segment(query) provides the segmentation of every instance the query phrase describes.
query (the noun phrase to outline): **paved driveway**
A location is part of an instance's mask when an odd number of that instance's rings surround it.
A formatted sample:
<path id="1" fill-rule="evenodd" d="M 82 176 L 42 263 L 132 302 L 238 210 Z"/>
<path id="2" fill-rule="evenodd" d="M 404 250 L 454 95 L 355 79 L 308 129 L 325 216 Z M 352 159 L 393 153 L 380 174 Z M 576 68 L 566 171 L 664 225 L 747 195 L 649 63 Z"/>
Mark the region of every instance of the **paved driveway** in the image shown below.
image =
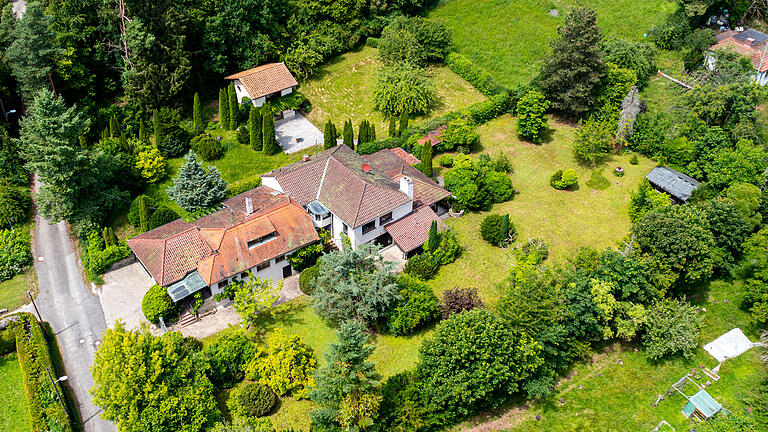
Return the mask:
<path id="1" fill-rule="evenodd" d="M 323 133 L 308 120 L 297 112 L 293 118 L 280 120 L 276 123 L 275 130 L 278 143 L 285 153 L 294 153 L 315 145 L 323 145 Z"/>
<path id="2" fill-rule="evenodd" d="M 154 283 L 150 276 L 145 272 L 140 263 L 136 262 L 119 269 L 108 272 L 104 276 L 105 284 L 101 288 L 100 298 L 107 326 L 113 328 L 116 320 L 121 319 L 126 325 L 126 329 L 139 328 L 140 323 L 148 323 L 141 309 L 141 302 L 144 295 Z"/>

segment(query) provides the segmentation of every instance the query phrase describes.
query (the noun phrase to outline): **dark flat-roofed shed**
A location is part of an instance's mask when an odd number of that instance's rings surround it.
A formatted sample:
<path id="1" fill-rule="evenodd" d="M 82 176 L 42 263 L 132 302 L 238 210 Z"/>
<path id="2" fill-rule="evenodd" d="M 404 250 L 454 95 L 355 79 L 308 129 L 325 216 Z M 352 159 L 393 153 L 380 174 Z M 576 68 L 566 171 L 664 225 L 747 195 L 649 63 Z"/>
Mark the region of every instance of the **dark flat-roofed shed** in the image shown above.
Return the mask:
<path id="1" fill-rule="evenodd" d="M 666 193 L 673 197 L 678 203 L 685 203 L 690 197 L 693 192 L 700 184 L 700 182 L 686 175 L 668 167 L 656 167 L 645 176 L 653 187 Z"/>

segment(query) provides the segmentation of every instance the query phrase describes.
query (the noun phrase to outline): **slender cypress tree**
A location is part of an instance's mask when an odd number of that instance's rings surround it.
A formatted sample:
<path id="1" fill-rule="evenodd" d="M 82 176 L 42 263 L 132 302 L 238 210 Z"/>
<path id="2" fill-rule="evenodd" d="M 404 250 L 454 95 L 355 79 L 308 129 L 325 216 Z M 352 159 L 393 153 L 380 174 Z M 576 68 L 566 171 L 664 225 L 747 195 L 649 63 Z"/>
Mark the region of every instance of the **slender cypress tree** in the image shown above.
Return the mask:
<path id="1" fill-rule="evenodd" d="M 219 92 L 219 99 L 218 103 L 219 115 L 219 119 L 220 127 L 224 129 L 228 129 L 230 124 L 229 115 L 229 106 L 226 89 L 222 88 Z"/>
<path id="2" fill-rule="evenodd" d="M 329 119 L 325 125 L 324 130 L 324 149 L 329 149 L 336 146 L 336 130 L 335 126 L 330 119 Z"/>
<path id="3" fill-rule="evenodd" d="M 153 112 L 153 126 L 154 142 L 155 146 L 160 146 L 162 141 L 162 133 L 158 110 L 156 108 Z"/>
<path id="4" fill-rule="evenodd" d="M 119 137 L 120 134 L 119 129 L 119 125 L 115 115 L 114 115 L 110 118 L 109 123 L 109 134 L 111 138 L 115 138 Z"/>
<path id="5" fill-rule="evenodd" d="M 112 246 L 117 245 L 119 241 L 117 237 L 114 232 L 113 228 L 109 227 L 105 227 L 103 231 L 103 235 L 104 241 L 106 246 Z"/>
<path id="6" fill-rule="evenodd" d="M 351 120 L 347 120 L 344 124 L 343 135 L 343 144 L 353 149 L 354 149 L 354 139 L 353 128 Z"/>
<path id="7" fill-rule="evenodd" d="M 139 119 L 139 125 L 138 140 L 143 143 L 147 143 L 147 136 L 145 128 L 145 123 L 144 125 L 143 119 Z"/>
<path id="8" fill-rule="evenodd" d="M 121 132 L 120 135 L 119 139 L 121 150 L 128 153 L 132 153 L 132 149 L 129 148 L 128 142 L 127 138 L 125 134 Z"/>
<path id="9" fill-rule="evenodd" d="M 372 142 L 376 140 L 376 135 L 375 124 L 369 122 L 369 142 Z"/>
<path id="10" fill-rule="evenodd" d="M 203 117 L 201 103 L 198 93 L 195 93 L 193 103 L 193 126 L 196 134 L 202 133 L 205 128 L 203 124 Z"/>
<path id="11" fill-rule="evenodd" d="M 433 164 L 432 160 L 433 148 L 430 140 L 427 140 L 423 146 L 421 155 L 420 160 L 420 169 L 426 176 L 431 178 L 433 175 Z"/>
<path id="12" fill-rule="evenodd" d="M 360 124 L 359 128 L 358 137 L 358 145 L 362 144 L 363 143 L 368 142 L 368 124 L 367 120 L 363 120 Z"/>
<path id="13" fill-rule="evenodd" d="M 506 244 L 507 242 L 507 237 L 509 236 L 510 230 L 510 223 L 509 214 L 505 214 L 502 220 L 502 222 L 501 231 L 503 235 L 502 244 Z"/>
<path id="14" fill-rule="evenodd" d="M 109 127 L 104 127 L 106 128 L 102 131 L 101 138 L 102 140 L 106 140 L 106 139 L 110 138 Z"/>
<path id="15" fill-rule="evenodd" d="M 394 116 L 390 116 L 389 123 L 389 127 L 388 134 L 389 132 L 389 137 L 397 137 L 398 135 L 396 120 Z"/>
<path id="16" fill-rule="evenodd" d="M 281 152 L 281 149 L 277 143 L 274 128 L 274 116 L 269 105 L 265 104 L 262 108 L 262 114 L 263 118 L 262 123 L 262 141 L 263 151 L 268 155 L 274 155 Z"/>
<path id="17" fill-rule="evenodd" d="M 437 248 L 439 244 L 439 241 L 437 227 L 437 222 L 433 220 L 430 226 L 428 233 L 428 242 L 429 252 L 434 252 Z"/>
<path id="18" fill-rule="evenodd" d="M 253 150 L 258 151 L 262 151 L 262 136 L 261 132 L 262 126 L 262 119 L 260 111 L 258 107 L 252 106 L 249 113 L 249 123 L 250 145 Z"/>
<path id="19" fill-rule="evenodd" d="M 228 92 L 229 94 L 229 110 L 230 124 L 229 129 L 233 130 L 237 129 L 239 123 L 238 121 L 239 105 L 237 99 L 234 83 L 230 83 Z"/>
<path id="20" fill-rule="evenodd" d="M 138 204 L 139 212 L 139 229 L 143 232 L 148 231 L 148 225 L 150 214 L 149 204 L 145 195 L 140 195 Z"/>
<path id="21" fill-rule="evenodd" d="M 408 126 L 408 114 L 404 109 L 401 113 L 400 118 L 399 132 L 398 135 L 400 136 L 407 130 Z"/>

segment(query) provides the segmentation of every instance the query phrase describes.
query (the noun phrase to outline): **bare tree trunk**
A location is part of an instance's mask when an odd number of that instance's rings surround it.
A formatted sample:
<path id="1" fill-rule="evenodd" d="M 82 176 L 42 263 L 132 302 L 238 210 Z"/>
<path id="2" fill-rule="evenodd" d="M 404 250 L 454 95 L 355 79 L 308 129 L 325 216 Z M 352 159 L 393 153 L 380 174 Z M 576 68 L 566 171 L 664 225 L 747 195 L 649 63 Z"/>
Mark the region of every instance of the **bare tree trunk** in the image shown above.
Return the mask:
<path id="1" fill-rule="evenodd" d="M 48 76 L 51 87 L 52 90 L 56 99 L 58 99 L 58 96 L 55 88 L 54 83 L 52 79 L 52 75 L 50 74 L 48 74 Z"/>
<path id="2" fill-rule="evenodd" d="M 117 0 L 118 11 L 118 15 L 120 19 L 121 46 L 123 53 L 123 57 L 125 62 L 127 66 L 132 66 L 130 59 L 129 52 L 127 45 L 126 26 L 126 11 L 125 4 L 124 0 Z"/>

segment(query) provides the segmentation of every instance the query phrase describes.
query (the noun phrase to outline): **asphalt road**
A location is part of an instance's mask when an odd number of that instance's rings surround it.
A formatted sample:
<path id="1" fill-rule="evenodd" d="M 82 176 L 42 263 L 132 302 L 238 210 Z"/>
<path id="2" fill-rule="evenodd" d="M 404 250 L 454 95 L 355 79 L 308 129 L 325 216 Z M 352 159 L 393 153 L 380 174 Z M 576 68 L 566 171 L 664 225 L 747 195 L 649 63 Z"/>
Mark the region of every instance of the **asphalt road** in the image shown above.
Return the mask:
<path id="1" fill-rule="evenodd" d="M 99 417 L 101 409 L 93 405 L 88 390 L 94 385 L 89 369 L 94 359 L 94 354 L 107 327 L 103 311 L 98 297 L 92 294 L 84 279 L 74 250 L 74 246 L 68 235 L 68 226 L 63 222 L 51 225 L 39 215 L 35 215 L 35 269 L 37 273 L 40 292 L 36 300 L 42 319 L 50 323 L 58 339 L 68 379 L 67 383 L 74 393 L 83 423 L 85 432 L 116 432 L 116 425 Z"/>

